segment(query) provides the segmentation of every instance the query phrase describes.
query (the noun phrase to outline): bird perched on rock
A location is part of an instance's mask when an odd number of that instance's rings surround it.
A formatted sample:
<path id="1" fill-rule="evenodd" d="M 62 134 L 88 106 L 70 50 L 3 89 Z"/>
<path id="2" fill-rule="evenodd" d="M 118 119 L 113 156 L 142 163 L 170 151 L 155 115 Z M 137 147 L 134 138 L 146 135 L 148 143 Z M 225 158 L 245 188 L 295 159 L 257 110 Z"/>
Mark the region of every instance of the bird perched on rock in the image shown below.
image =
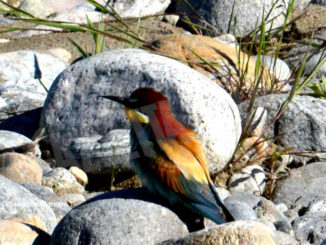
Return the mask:
<path id="1" fill-rule="evenodd" d="M 117 102 L 125 106 L 125 110 L 127 117 L 132 124 L 131 131 L 131 165 L 139 176 L 142 183 L 148 188 L 150 192 L 157 194 L 169 200 L 172 206 L 176 205 L 187 211 L 195 213 L 200 217 L 206 217 L 219 224 L 234 220 L 234 218 L 225 206 L 214 185 L 210 177 L 205 157 L 202 150 L 200 141 L 195 132 L 189 129 L 176 120 L 171 112 L 168 100 L 163 94 L 151 88 L 139 88 L 132 93 L 129 97 L 125 98 L 114 96 L 101 96 Z"/>

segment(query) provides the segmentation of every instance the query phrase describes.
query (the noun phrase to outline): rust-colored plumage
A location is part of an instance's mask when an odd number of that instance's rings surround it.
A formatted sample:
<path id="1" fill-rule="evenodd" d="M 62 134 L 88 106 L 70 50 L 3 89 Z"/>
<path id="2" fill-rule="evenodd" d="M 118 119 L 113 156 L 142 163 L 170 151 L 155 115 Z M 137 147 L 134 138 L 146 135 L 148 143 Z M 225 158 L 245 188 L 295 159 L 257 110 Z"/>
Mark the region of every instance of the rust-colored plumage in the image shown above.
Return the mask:
<path id="1" fill-rule="evenodd" d="M 131 94 L 130 98 L 125 98 L 110 96 L 104 97 L 119 102 L 125 106 L 126 114 L 132 125 L 131 132 L 131 153 L 136 152 L 137 157 L 131 159 L 131 164 L 139 176 L 141 180 L 151 192 L 156 193 L 168 199 L 172 205 L 181 205 L 189 210 L 214 221 L 218 224 L 234 220 L 234 219 L 225 206 L 210 178 L 205 156 L 202 151 L 201 144 L 195 132 L 187 128 L 175 119 L 171 111 L 167 98 L 162 94 L 151 88 L 139 88 Z"/>

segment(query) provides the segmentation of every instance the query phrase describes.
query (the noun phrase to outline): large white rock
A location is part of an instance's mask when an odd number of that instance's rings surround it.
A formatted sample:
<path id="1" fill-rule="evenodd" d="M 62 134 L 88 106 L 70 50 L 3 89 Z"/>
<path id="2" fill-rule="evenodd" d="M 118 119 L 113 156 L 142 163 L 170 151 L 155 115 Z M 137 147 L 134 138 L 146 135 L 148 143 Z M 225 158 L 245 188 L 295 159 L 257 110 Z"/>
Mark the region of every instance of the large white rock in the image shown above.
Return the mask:
<path id="1" fill-rule="evenodd" d="M 131 92 L 140 87 L 152 87 L 164 93 L 169 99 L 175 117 L 182 123 L 198 132 L 207 153 L 210 170 L 214 173 L 222 169 L 231 157 L 237 144 L 241 131 L 241 124 L 238 110 L 236 105 L 231 98 L 223 89 L 200 73 L 177 61 L 165 57 L 134 49 L 111 51 L 83 60 L 66 69 L 56 80 L 50 90 L 42 112 L 41 123 L 46 128 L 57 158 L 57 165 L 62 166 L 72 165 L 72 159 L 76 160 L 86 172 L 103 172 L 103 161 L 111 161 L 103 154 L 96 154 L 95 159 L 84 159 L 80 156 L 76 159 L 70 148 L 75 139 L 82 137 L 93 137 L 97 135 L 104 135 L 108 132 L 121 128 L 129 128 L 130 124 L 127 120 L 122 106 L 115 102 L 102 99 L 98 95 L 108 95 L 129 96 Z M 101 151 L 101 146 L 93 147 L 93 151 Z M 120 149 L 111 149 L 116 154 Z"/>
<path id="2" fill-rule="evenodd" d="M 191 5 L 200 15 L 200 16 L 214 27 L 218 33 L 227 33 L 233 7 L 235 3 L 231 25 L 230 33 L 233 33 L 235 27 L 235 31 L 237 35 L 243 35 L 251 31 L 256 27 L 256 23 L 261 24 L 263 12 L 266 18 L 271 10 L 271 13 L 266 23 L 270 23 L 266 27 L 266 31 L 269 30 L 271 20 L 273 20 L 273 28 L 281 26 L 284 22 L 284 18 L 289 1 L 290 0 L 278 1 L 275 7 L 271 8 L 276 1 L 274 0 L 239 0 L 235 1 L 225 0 L 209 0 L 205 1 L 197 0 L 187 0 Z M 183 0 L 176 0 L 176 12 L 185 12 L 192 16 L 197 16 L 185 3 Z M 237 20 L 236 25 L 234 25 L 235 19 Z"/>
<path id="3" fill-rule="evenodd" d="M 269 70 L 275 77 L 277 79 L 280 81 L 285 82 L 289 80 L 291 76 L 291 71 L 289 67 L 286 62 L 278 58 L 277 57 L 275 61 L 275 57 L 267 56 L 263 56 L 262 58 L 261 56 L 263 66 Z M 257 60 L 257 56 L 253 56 L 254 59 Z"/>
<path id="4" fill-rule="evenodd" d="M 44 1 L 40 0 L 25 0 L 17 7 L 37 17 L 44 18 L 54 13 L 53 9 Z"/>
<path id="5" fill-rule="evenodd" d="M 4 130 L 0 130 L 0 150 L 3 149 L 9 148 L 16 147 L 26 144 L 30 144 L 34 142 L 25 136 L 15 132 Z M 26 152 L 25 153 L 32 156 L 39 157 L 41 156 L 41 152 L 38 144 L 34 144 L 36 145 Z"/>
<path id="6" fill-rule="evenodd" d="M 75 0 L 71 1 L 57 0 L 25 0 L 23 4 L 22 8 L 30 12 L 35 16 L 44 17 L 48 16 L 53 13 L 55 14 L 51 16 L 50 15 L 49 20 L 54 21 L 61 21 L 82 24 L 87 24 L 87 17 L 93 22 L 98 22 L 102 19 L 106 19 L 113 14 L 104 14 L 101 12 L 96 10 L 95 6 L 91 4 L 86 0 Z M 112 1 L 101 0 L 97 0 L 98 3 L 106 7 L 107 10 L 112 13 L 111 8 L 105 3 L 107 2 L 121 18 L 136 18 L 164 13 L 172 1 L 168 0 L 116 0 Z M 41 29 L 40 31 L 32 30 L 27 31 L 19 35 L 21 37 L 28 37 L 34 35 L 39 35 L 48 33 L 51 30 L 60 30 L 60 29 L 53 27 L 43 25 L 39 25 L 34 28 L 37 29 Z"/>
<path id="7" fill-rule="evenodd" d="M 128 1 L 122 0 L 110 0 L 109 3 L 117 12 L 120 16 L 124 18 L 131 17 L 136 17 L 136 18 L 145 16 L 152 15 L 164 12 L 170 4 L 172 2 L 169 0 L 132 0 Z"/>
<path id="8" fill-rule="evenodd" d="M 178 237 L 187 234 L 187 228 L 174 212 L 158 203 L 145 190 L 141 189 L 131 189 L 107 193 L 97 196 L 73 209 L 60 221 L 52 235 L 51 244 L 55 245 L 68 244 L 117 244 L 132 245 L 147 244 L 149 245 L 158 244 L 162 241 L 172 237 Z"/>
<path id="9" fill-rule="evenodd" d="M 36 226 L 41 229 L 51 234 L 53 230 L 57 223 L 55 215 L 53 211 L 46 202 L 42 200 L 17 183 L 10 180 L 0 174 L 0 220 L 10 219 L 29 224 Z"/>
<path id="10" fill-rule="evenodd" d="M 0 119 L 5 119 L 9 116 L 3 112 L 7 110 L 11 114 L 18 114 L 22 112 L 34 109 L 42 106 L 46 97 L 47 93 L 46 91 L 38 80 L 34 78 L 35 70 L 34 55 L 36 56 L 39 64 L 39 67 L 42 73 L 42 81 L 48 89 L 58 74 L 65 69 L 65 63 L 52 55 L 30 50 L 21 50 L 12 52 L 0 54 L 0 96 L 2 100 L 0 107 L 3 110 L 0 113 Z"/>

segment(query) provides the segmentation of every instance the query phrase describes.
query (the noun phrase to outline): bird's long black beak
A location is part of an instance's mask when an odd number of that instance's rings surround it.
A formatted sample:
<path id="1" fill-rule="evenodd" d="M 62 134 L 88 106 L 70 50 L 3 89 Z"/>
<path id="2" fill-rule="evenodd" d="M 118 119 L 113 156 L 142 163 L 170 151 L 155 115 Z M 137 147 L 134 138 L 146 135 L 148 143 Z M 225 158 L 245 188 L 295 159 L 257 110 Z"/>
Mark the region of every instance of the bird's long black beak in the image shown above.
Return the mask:
<path id="1" fill-rule="evenodd" d="M 136 110 L 135 109 L 135 103 L 132 103 L 129 98 L 120 97 L 116 96 L 98 96 L 100 97 L 114 101 L 119 103 L 125 106 L 126 108 L 125 107 L 126 114 L 128 118 L 131 122 L 135 122 L 135 121 L 139 122 L 143 124 L 148 124 L 149 122 L 149 117 L 146 115 Z"/>
<path id="2" fill-rule="evenodd" d="M 131 103 L 129 99 L 130 98 L 121 97 L 117 96 L 113 96 L 107 95 L 109 96 L 99 96 L 99 97 L 112 100 L 113 101 L 118 102 L 118 103 L 130 108 L 131 108 Z"/>

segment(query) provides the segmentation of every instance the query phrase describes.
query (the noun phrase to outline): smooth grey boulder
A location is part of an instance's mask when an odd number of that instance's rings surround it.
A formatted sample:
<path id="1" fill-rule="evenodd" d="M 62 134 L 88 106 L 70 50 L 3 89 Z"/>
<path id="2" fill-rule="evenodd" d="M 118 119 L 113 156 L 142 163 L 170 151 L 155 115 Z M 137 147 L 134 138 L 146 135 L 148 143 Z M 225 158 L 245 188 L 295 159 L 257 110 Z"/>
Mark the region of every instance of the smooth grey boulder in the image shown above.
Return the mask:
<path id="1" fill-rule="evenodd" d="M 186 227 L 173 212 L 166 208 L 151 202 L 149 194 L 142 188 L 106 193 L 98 196 L 86 202 L 71 210 L 61 221 L 56 228 L 52 235 L 52 244 L 121 244 L 154 244 L 170 238 L 182 236 L 187 233 Z"/>
<path id="2" fill-rule="evenodd" d="M 264 170 L 261 166 L 257 165 L 252 165 L 244 168 L 238 173 L 234 173 L 231 177 L 229 181 L 229 189 L 231 193 L 238 192 L 246 192 L 251 193 L 257 195 L 262 195 L 266 185 L 266 176 Z"/>
<path id="3" fill-rule="evenodd" d="M 308 74 L 313 71 L 313 70 L 318 63 L 319 62 L 323 60 L 326 60 L 326 55 L 322 50 L 316 54 L 313 55 L 307 62 L 305 66 L 305 72 Z M 321 78 L 322 76 L 326 76 L 326 62 L 323 62 L 325 63 L 321 66 L 316 75 L 317 78 Z M 326 13 L 326 9 L 325 7 L 325 11 Z"/>
<path id="4" fill-rule="evenodd" d="M 257 216 L 254 211 L 247 203 L 243 202 L 240 199 L 239 201 L 235 200 L 226 200 L 225 203 L 226 206 L 236 220 L 256 220 L 257 218 Z"/>
<path id="5" fill-rule="evenodd" d="M 24 145 L 25 144 L 31 144 L 34 142 L 25 136 L 11 131 L 4 130 L 0 130 L 0 150 L 5 149 L 12 148 Z M 42 156 L 41 155 L 41 152 L 38 144 L 35 144 L 33 148 L 29 149 L 27 152 L 23 152 L 31 156 L 38 157 Z"/>
<path id="6" fill-rule="evenodd" d="M 167 9 L 171 2 L 170 0 L 131 0 L 127 1 L 121 0 L 111 0 L 107 2 L 118 12 L 121 17 L 126 18 L 130 17 L 137 18 L 146 16 L 151 15 L 161 14 L 162 13 Z"/>
<path id="7" fill-rule="evenodd" d="M 233 19 L 232 19 L 229 32 L 233 34 L 234 28 L 234 20 L 237 19 L 235 31 L 237 35 L 243 35 L 251 31 L 256 27 L 256 23 L 261 24 L 262 15 L 267 16 L 271 9 L 272 11 L 269 16 L 268 20 L 275 18 L 273 22 L 273 28 L 281 26 L 284 22 L 284 15 L 289 1 L 278 1 L 278 3 L 272 10 L 274 0 L 264 0 L 260 1 L 252 0 L 239 0 L 235 1 L 223 0 L 211 0 L 207 1 L 193 0 L 187 0 L 190 4 L 204 20 L 215 27 L 217 33 L 227 33 L 234 3 L 235 5 L 233 15 Z M 186 4 L 183 0 L 178 0 L 176 4 L 176 12 L 185 12 L 191 16 L 197 16 Z M 265 30 L 269 30 L 268 24 Z"/>
<path id="8" fill-rule="evenodd" d="M 236 192 L 226 198 L 224 201 L 227 203 L 228 202 L 232 203 L 233 202 L 241 202 L 245 203 L 252 209 L 257 206 L 257 204 L 261 201 L 263 197 L 260 197 L 255 195 L 251 193 L 245 192 Z"/>
<path id="9" fill-rule="evenodd" d="M 52 9 L 46 4 L 46 1 L 38 0 L 24 0 L 19 6 L 19 8 L 33 15 L 41 18 L 45 18 L 50 15 L 54 13 Z"/>
<path id="10" fill-rule="evenodd" d="M 85 190 L 83 186 L 78 182 L 76 178 L 71 172 L 66 169 L 61 167 L 58 167 L 43 173 L 42 185 L 52 188 L 56 193 L 60 195 L 68 193 L 83 193 Z"/>
<path id="11" fill-rule="evenodd" d="M 311 213 L 326 212 L 326 199 L 322 200 L 316 201 L 313 201 L 313 202 L 309 204 L 309 209 L 308 207 L 307 213 Z"/>
<path id="12" fill-rule="evenodd" d="M 265 126 L 270 128 L 267 132 L 267 137 L 277 138 L 281 146 L 286 147 L 294 147 L 296 152 L 303 152 L 326 151 L 326 100 L 316 98 L 309 96 L 296 96 L 276 122 L 270 127 L 271 122 L 276 115 L 278 109 L 287 98 L 289 96 L 280 94 L 278 95 L 268 95 L 257 98 L 254 105 L 254 108 L 258 107 L 264 107 L 268 112 L 267 120 L 266 121 Z M 245 120 L 249 103 L 250 102 L 246 101 L 239 105 L 239 109 L 242 119 Z M 296 160 L 304 163 L 310 160 L 310 158 L 318 156 L 318 154 L 312 154 L 312 157 Z"/>
<path id="13" fill-rule="evenodd" d="M 320 212 L 318 213 L 314 213 L 305 215 L 301 217 L 299 217 L 293 221 L 293 227 L 295 234 L 296 239 L 301 243 L 299 244 L 312 244 L 317 245 L 321 244 L 321 245 L 325 244 L 326 240 L 326 212 Z"/>
<path id="14" fill-rule="evenodd" d="M 320 60 L 326 59 L 326 55 L 320 50 L 316 48 L 309 48 L 309 45 L 298 44 L 288 52 L 286 56 L 284 57 L 284 61 L 292 67 L 295 68 L 299 67 L 303 61 L 308 52 L 308 56 L 307 61 L 304 67 L 304 74 L 307 75 L 312 72 L 315 67 Z M 305 43 L 313 43 L 317 44 L 322 45 L 324 40 L 326 40 L 326 32 L 324 30 L 316 31 L 313 39 L 307 39 Z M 326 62 L 320 68 L 315 77 L 318 79 L 326 75 Z M 319 10 L 320 13 L 325 12 L 326 8 L 323 7 L 323 9 Z"/>
<path id="15" fill-rule="evenodd" d="M 263 66 L 269 70 L 275 77 L 275 78 L 279 80 L 279 81 L 286 82 L 290 79 L 291 75 L 291 71 L 289 67 L 285 61 L 281 60 L 281 59 L 266 55 L 266 56 L 261 57 Z M 257 60 L 257 56 L 253 56 L 254 59 Z"/>
<path id="16" fill-rule="evenodd" d="M 37 108 L 42 106 L 46 97 L 47 92 L 38 80 L 34 78 L 35 74 L 38 73 L 35 65 L 34 54 L 37 58 L 42 77 L 41 79 L 45 87 L 49 88 L 54 80 L 60 72 L 64 70 L 65 66 L 64 62 L 51 55 L 31 50 L 20 50 L 12 52 L 0 54 L 0 96 L 2 99 L 0 102 L 0 120 L 4 120 L 13 114 L 19 114 L 23 112 Z"/>
<path id="17" fill-rule="evenodd" d="M 286 228 L 291 231 L 291 227 L 289 223 L 289 219 L 285 216 L 279 211 L 274 203 L 261 196 L 257 196 L 253 194 L 246 192 L 235 192 L 224 200 L 225 204 L 236 219 L 237 220 L 250 220 L 259 219 L 264 222 L 269 223 L 275 228 L 280 229 Z"/>
<path id="18" fill-rule="evenodd" d="M 191 233 L 179 238 L 175 239 L 170 239 L 159 244 L 162 245 L 167 245 L 190 244 L 215 244 L 219 245 L 230 244 L 239 244 L 262 245 L 260 244 L 269 245 L 274 245 L 276 244 L 273 238 L 274 231 L 269 227 L 262 223 L 257 221 L 236 221 L 217 226 L 212 228 L 204 229 L 200 231 Z"/>
<path id="19" fill-rule="evenodd" d="M 83 169 L 89 173 L 95 173 L 100 170 L 98 170 L 98 166 L 101 166 L 101 174 L 111 173 L 118 169 L 123 172 L 127 172 L 130 171 L 129 159 L 130 151 L 130 129 L 117 129 L 109 132 L 104 137 L 100 136 L 86 137 L 82 137 L 74 139 L 69 147 L 69 149 L 80 163 L 82 169 Z"/>
<path id="20" fill-rule="evenodd" d="M 241 132 L 241 124 L 238 109 L 230 96 L 223 89 L 200 73 L 177 61 L 162 56 L 151 54 L 145 51 L 134 49 L 109 51 L 76 63 L 65 70 L 56 80 L 50 90 L 43 109 L 41 119 L 41 125 L 46 128 L 48 134 L 55 153 L 58 166 L 66 166 L 89 161 L 92 166 L 82 166 L 84 171 L 88 172 L 88 168 L 94 173 L 100 173 L 108 169 L 101 164 L 106 158 L 104 153 L 102 159 L 99 153 L 99 158 L 79 160 L 74 154 L 71 150 L 72 143 L 81 137 L 103 136 L 116 129 L 128 129 L 130 125 L 125 115 L 123 107 L 115 102 L 101 98 L 100 95 L 130 96 L 131 92 L 140 87 L 152 87 L 166 95 L 169 99 L 173 114 L 180 122 L 197 132 L 202 141 L 208 160 L 210 171 L 216 173 L 223 168 L 233 154 Z M 124 156 L 125 145 L 123 143 L 121 152 Z M 117 140 L 125 141 L 126 134 Z M 119 154 L 119 147 L 115 147 L 115 152 Z"/>
<path id="21" fill-rule="evenodd" d="M 48 187 L 43 186 L 35 184 L 27 183 L 23 183 L 25 184 L 21 184 L 22 186 L 38 197 L 46 202 L 51 208 L 54 212 L 56 216 L 58 223 L 71 209 L 70 207 L 65 200 L 58 196 L 53 192 L 53 190 Z"/>
<path id="22" fill-rule="evenodd" d="M 41 0 L 43 1 L 37 0 L 24 0 L 19 6 L 20 9 L 27 11 L 35 16 L 40 17 L 44 17 L 42 18 L 49 16 L 50 14 L 63 12 L 71 9 L 79 5 L 87 3 L 87 1 L 85 0 L 72 0 L 68 1 L 62 0 Z M 96 1 L 102 4 L 104 3 L 101 1 Z"/>
<path id="23" fill-rule="evenodd" d="M 57 223 L 55 214 L 51 208 L 47 204 L 47 203 L 36 196 L 20 185 L 0 175 L 0 219 L 13 219 L 33 225 L 51 234 L 53 230 Z"/>
<path id="24" fill-rule="evenodd" d="M 85 0 L 64 1 L 60 0 L 48 0 L 44 1 L 38 0 L 25 0 L 22 7 L 26 10 L 30 10 L 35 16 L 42 17 L 50 15 L 49 19 L 53 21 L 62 21 L 83 24 L 87 24 L 87 19 L 91 20 L 92 23 L 97 22 L 101 19 L 106 19 L 112 17 L 111 7 L 121 18 L 137 18 L 162 14 L 167 9 L 171 2 L 170 0 L 111 0 L 110 1 L 104 0 L 95 1 L 105 7 L 111 14 L 106 14 L 97 10 L 95 6 Z M 35 27 L 43 31 L 31 30 L 21 33 L 19 38 L 49 33 L 50 32 L 44 30 L 59 30 L 58 28 L 41 25 Z M 49 15 L 53 13 L 55 14 Z"/>
<path id="25" fill-rule="evenodd" d="M 277 203 L 285 203 L 288 207 L 292 207 L 296 211 L 301 213 L 308 208 L 311 203 L 322 200 L 326 200 L 326 162 L 314 162 L 296 169 L 291 169 L 291 174 L 287 179 L 278 181 L 275 189 L 274 202 Z"/>

